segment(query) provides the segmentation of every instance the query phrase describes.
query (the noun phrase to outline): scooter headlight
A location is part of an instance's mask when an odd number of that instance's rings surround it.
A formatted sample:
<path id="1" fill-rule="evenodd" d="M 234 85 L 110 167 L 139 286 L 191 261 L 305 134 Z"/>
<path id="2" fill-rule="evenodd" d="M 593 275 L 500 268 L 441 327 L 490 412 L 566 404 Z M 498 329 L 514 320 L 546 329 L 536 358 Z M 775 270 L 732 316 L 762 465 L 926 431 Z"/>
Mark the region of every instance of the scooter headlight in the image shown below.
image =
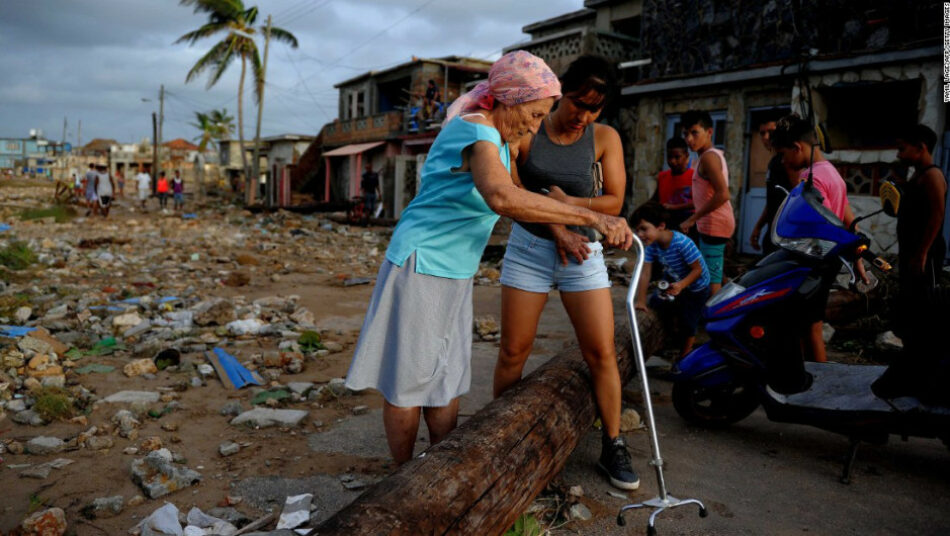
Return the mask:
<path id="1" fill-rule="evenodd" d="M 785 238 L 773 233 L 773 240 L 776 245 L 784 249 L 798 252 L 808 256 L 820 259 L 825 257 L 837 244 L 833 241 L 826 240 L 815 238 Z"/>
<path id="2" fill-rule="evenodd" d="M 709 307 L 714 307 L 740 294 L 746 290 L 746 288 L 734 282 L 730 282 L 724 286 L 712 297 L 707 301 L 706 306 Z"/>

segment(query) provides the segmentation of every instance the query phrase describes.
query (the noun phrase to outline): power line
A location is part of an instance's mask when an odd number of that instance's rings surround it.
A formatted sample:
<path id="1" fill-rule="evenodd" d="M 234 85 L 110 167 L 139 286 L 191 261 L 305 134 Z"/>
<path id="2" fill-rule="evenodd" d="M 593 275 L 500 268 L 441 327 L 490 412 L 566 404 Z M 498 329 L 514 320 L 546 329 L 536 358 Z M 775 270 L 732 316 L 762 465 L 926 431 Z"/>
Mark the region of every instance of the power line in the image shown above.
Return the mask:
<path id="1" fill-rule="evenodd" d="M 426 0 L 425 2 L 388 26 L 380 31 L 374 34 L 335 60 L 325 65 L 329 67 L 336 67 L 340 66 L 340 61 L 345 58 L 351 55 L 388 31 L 408 18 L 434 2 L 436 0 Z M 315 73 L 307 78 L 308 80 L 320 73 Z"/>

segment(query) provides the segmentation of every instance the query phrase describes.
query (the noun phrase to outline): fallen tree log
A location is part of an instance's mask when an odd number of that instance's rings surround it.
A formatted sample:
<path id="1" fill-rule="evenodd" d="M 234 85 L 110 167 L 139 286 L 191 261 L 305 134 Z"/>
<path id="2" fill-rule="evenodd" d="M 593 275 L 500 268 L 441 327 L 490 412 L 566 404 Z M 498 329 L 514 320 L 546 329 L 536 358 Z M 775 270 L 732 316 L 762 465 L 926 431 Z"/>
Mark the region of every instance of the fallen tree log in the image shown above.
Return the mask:
<path id="1" fill-rule="evenodd" d="M 588 369 L 576 346 L 562 352 L 540 367 L 503 396 L 487 405 L 444 440 L 381 481 L 310 533 L 319 536 L 391 535 L 463 535 L 486 536 L 503 534 L 559 472 L 582 436 L 589 431 L 596 416 Z M 624 311 L 616 325 L 616 342 L 622 385 L 634 376 L 635 367 L 629 332 Z M 638 319 L 644 352 L 647 356 L 660 347 L 663 337 L 659 321 L 654 314 L 639 312 Z"/>

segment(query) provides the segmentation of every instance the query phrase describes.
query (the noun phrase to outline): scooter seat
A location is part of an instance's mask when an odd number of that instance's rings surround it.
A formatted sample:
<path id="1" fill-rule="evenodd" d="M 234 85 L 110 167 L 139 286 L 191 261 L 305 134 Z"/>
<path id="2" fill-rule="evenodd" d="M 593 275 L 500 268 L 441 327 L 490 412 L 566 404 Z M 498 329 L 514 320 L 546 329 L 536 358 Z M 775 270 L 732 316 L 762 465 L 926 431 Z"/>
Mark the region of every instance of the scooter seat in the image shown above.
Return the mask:
<path id="1" fill-rule="evenodd" d="M 835 411 L 901 412 L 914 410 L 920 407 L 921 403 L 915 399 L 908 397 L 888 402 L 877 397 L 871 392 L 870 384 L 883 373 L 886 367 L 882 366 L 806 362 L 804 367 L 813 377 L 812 386 L 806 391 L 785 396 L 784 403 L 789 405 Z"/>

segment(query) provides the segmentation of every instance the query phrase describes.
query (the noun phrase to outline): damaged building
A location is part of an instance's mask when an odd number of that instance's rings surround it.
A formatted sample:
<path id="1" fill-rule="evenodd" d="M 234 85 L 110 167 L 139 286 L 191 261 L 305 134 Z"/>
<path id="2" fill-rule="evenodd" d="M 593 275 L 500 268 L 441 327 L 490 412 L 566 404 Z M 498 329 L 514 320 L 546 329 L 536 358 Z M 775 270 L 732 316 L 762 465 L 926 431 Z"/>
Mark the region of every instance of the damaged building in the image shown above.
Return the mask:
<path id="1" fill-rule="evenodd" d="M 419 171 L 429 148 L 440 130 L 446 106 L 487 74 L 492 62 L 456 56 L 440 58 L 414 58 L 410 61 L 381 71 L 370 71 L 335 85 L 339 92 L 339 114 L 337 119 L 322 128 L 320 146 L 323 162 L 323 183 L 314 196 L 319 200 L 328 203 L 346 201 L 360 194 L 360 178 L 367 162 L 379 173 L 385 217 L 398 218 L 402 210 L 414 196 L 417 188 Z M 425 110 L 423 99 L 429 80 L 434 82 L 441 96 L 440 106 L 430 111 Z"/>
<path id="2" fill-rule="evenodd" d="M 946 107 L 942 99 L 941 3 L 929 1 L 904 4 L 881 1 L 851 1 L 784 3 L 774 1 L 745 3 L 687 0 L 681 2 L 586 0 L 581 10 L 524 26 L 532 40 L 509 48 L 527 50 L 562 68 L 583 53 L 598 53 L 616 61 L 625 80 L 619 110 L 610 121 L 619 129 L 625 145 L 628 180 L 627 210 L 651 197 L 657 175 L 665 166 L 665 141 L 679 132 L 679 115 L 690 109 L 706 109 L 714 119 L 714 144 L 725 152 L 730 172 L 730 188 L 737 219 L 735 243 L 742 251 L 748 248 L 749 234 L 764 205 L 764 180 L 768 154 L 759 137 L 752 135 L 763 113 L 774 109 L 807 114 L 808 108 L 828 128 L 834 150 L 826 155 L 845 179 L 857 215 L 875 210 L 878 184 L 906 172 L 895 168 L 895 134 L 901 127 L 923 122 L 939 134 L 937 160 L 945 148 Z M 895 252 L 894 220 L 881 216 L 866 223 L 878 250 Z M 625 33 L 624 46 L 610 48 L 599 43 Z M 622 58 L 613 51 L 623 48 Z"/>

